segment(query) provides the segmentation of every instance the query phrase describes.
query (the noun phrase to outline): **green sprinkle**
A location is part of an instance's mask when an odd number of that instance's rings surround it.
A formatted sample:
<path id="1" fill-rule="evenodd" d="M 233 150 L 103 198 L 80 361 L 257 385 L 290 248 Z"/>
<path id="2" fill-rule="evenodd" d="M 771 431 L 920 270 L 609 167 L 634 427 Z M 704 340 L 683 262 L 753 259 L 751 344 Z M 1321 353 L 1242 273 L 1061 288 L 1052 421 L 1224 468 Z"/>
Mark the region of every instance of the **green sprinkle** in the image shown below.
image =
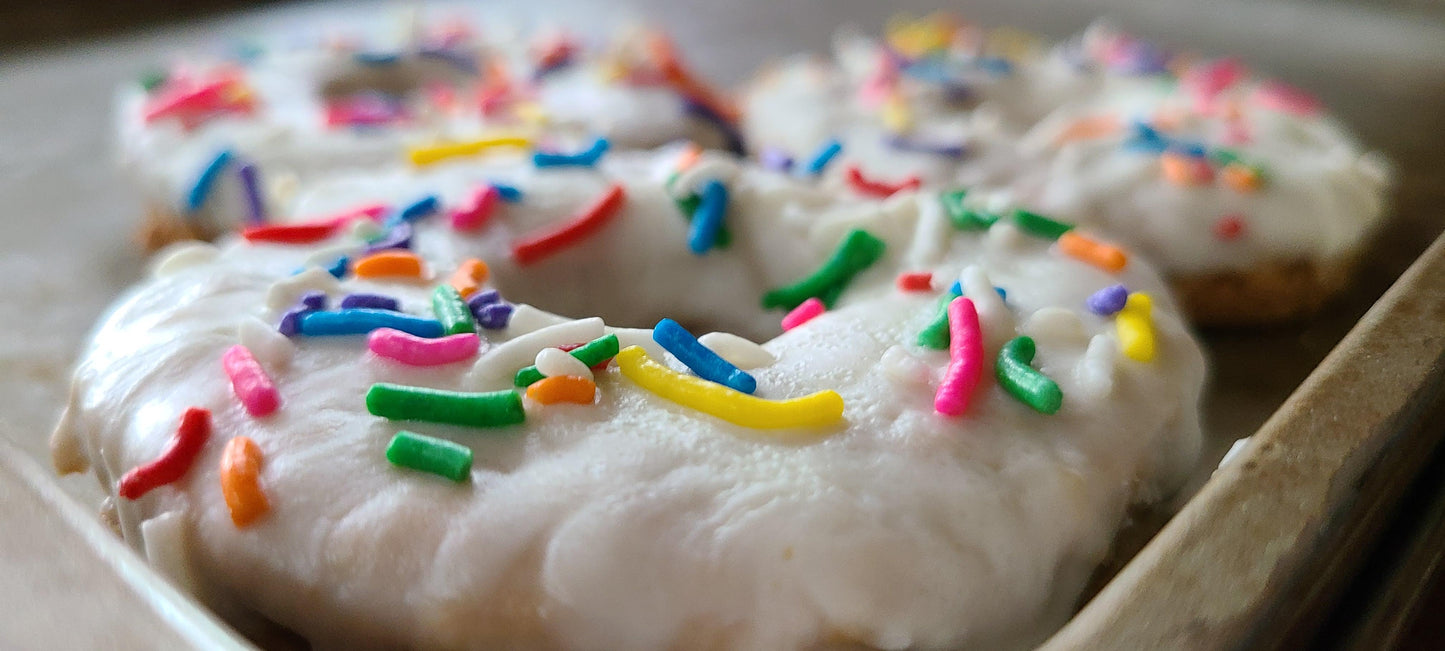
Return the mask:
<path id="1" fill-rule="evenodd" d="M 1036 213 L 1020 209 L 1016 209 L 1013 214 L 1013 219 L 1018 226 L 1034 235 L 1052 240 L 1056 240 L 1065 233 L 1073 229 L 1073 225 L 1057 221 Z"/>
<path id="2" fill-rule="evenodd" d="M 463 482 L 469 478 L 474 453 L 470 448 L 448 440 L 430 437 L 403 430 L 393 437 L 386 450 L 386 458 L 394 465 L 438 475 L 457 482 Z"/>
<path id="3" fill-rule="evenodd" d="M 515 391 L 505 390 L 487 393 L 464 393 L 382 383 L 373 384 L 366 396 L 367 409 L 371 414 L 393 420 L 404 420 L 439 423 L 478 427 L 497 427 L 522 423 L 526 417 L 521 398 Z"/>
<path id="4" fill-rule="evenodd" d="M 940 298 L 935 318 L 919 333 L 917 341 L 919 346 L 937 350 L 947 350 L 951 339 L 947 309 L 952 300 L 962 295 L 951 289 Z"/>
<path id="5" fill-rule="evenodd" d="M 989 228 L 999 219 L 997 215 L 965 207 L 963 201 L 968 192 L 965 188 L 941 194 L 940 199 L 949 218 L 954 227 L 960 230 L 983 230 Z"/>
<path id="6" fill-rule="evenodd" d="M 1042 414 L 1055 414 L 1061 406 L 1063 395 L 1057 383 L 1030 366 L 1036 350 L 1034 341 L 1030 337 L 1020 336 L 1005 344 L 996 360 L 995 373 L 1000 384 L 1010 395 Z"/>
<path id="7" fill-rule="evenodd" d="M 818 297 L 830 308 L 853 277 L 876 262 L 883 254 L 886 243 L 863 229 L 854 229 L 848 233 L 830 259 L 819 269 L 811 275 L 791 285 L 769 291 L 762 299 L 762 304 L 765 309 L 781 308 L 792 309 L 812 297 Z"/>
<path id="8" fill-rule="evenodd" d="M 161 70 L 153 69 L 142 73 L 138 81 L 144 90 L 148 93 L 153 91 L 167 81 L 168 77 L 167 73 Z"/>
<path id="9" fill-rule="evenodd" d="M 1210 153 L 1209 156 L 1216 165 L 1222 167 L 1235 162 L 1242 161 L 1238 154 L 1232 150 L 1224 149 L 1218 149 Z"/>
<path id="10" fill-rule="evenodd" d="M 434 290 L 432 298 L 432 307 L 437 320 L 442 323 L 445 333 L 449 335 L 472 333 L 476 332 L 476 326 L 469 307 L 462 298 L 457 289 L 449 285 L 440 285 Z"/>
<path id="11" fill-rule="evenodd" d="M 572 356 L 589 367 L 595 366 L 617 355 L 620 349 L 619 340 L 615 334 L 608 334 L 570 351 Z M 540 371 L 534 366 L 529 366 L 518 371 L 514 379 L 514 384 L 519 387 L 526 387 L 544 378 Z"/>

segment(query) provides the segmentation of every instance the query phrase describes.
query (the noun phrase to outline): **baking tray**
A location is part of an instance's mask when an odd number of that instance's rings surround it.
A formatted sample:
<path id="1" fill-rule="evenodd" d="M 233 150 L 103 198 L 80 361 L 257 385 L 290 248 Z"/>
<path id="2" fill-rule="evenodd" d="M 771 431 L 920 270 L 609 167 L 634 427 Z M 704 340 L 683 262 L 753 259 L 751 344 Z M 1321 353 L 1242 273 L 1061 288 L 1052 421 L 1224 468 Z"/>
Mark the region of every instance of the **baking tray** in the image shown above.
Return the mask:
<path id="1" fill-rule="evenodd" d="M 1245 451 L 1216 475 L 1204 469 L 1178 500 L 1181 510 L 1166 526 L 1143 518 L 1120 542 L 1118 562 L 1101 575 L 1102 590 L 1047 645 L 1053 648 L 1215 648 L 1289 646 L 1312 639 L 1357 578 L 1404 494 L 1437 443 L 1445 422 L 1437 412 L 1445 341 L 1445 244 L 1421 254 L 1445 224 L 1445 13 L 1405 13 L 1318 2 L 986 1 L 948 7 L 983 24 L 1010 24 L 1062 38 L 1100 16 L 1167 45 L 1241 57 L 1252 65 L 1315 92 L 1399 167 L 1395 217 L 1371 246 L 1355 290 L 1312 323 L 1268 330 L 1201 333 L 1213 362 L 1212 385 L 1204 408 L 1210 455 L 1217 459 L 1234 440 L 1259 431 Z M 103 640 L 117 648 L 242 646 L 225 627 L 168 586 L 101 526 L 92 514 L 101 494 L 90 477 L 53 478 L 44 441 L 64 400 L 68 370 L 89 326 L 117 293 L 141 274 L 142 262 L 128 242 L 141 205 L 112 169 L 106 112 L 114 88 L 173 52 L 217 50 L 230 39 L 344 18 L 344 13 L 399 12 L 388 3 L 314 3 L 131 34 L 78 46 L 11 54 L 0 60 L 0 191 L 7 229 L 0 274 L 0 523 L 0 648 L 84 648 Z M 624 6 L 563 0 L 488 3 L 486 20 L 522 26 L 548 15 L 588 33 L 639 16 L 668 27 L 704 74 L 738 83 L 759 63 L 797 51 L 825 49 L 836 25 L 849 21 L 874 32 L 891 13 L 936 10 L 938 3 L 849 0 L 731 3 L 634 0 Z M 1423 583 L 1409 578 L 1439 561 L 1430 552 L 1438 530 L 1411 533 L 1406 558 L 1375 586 L 1394 601 L 1348 634 L 1369 642 L 1398 629 Z M 1416 257 L 1415 267 L 1371 310 L 1371 306 Z"/>

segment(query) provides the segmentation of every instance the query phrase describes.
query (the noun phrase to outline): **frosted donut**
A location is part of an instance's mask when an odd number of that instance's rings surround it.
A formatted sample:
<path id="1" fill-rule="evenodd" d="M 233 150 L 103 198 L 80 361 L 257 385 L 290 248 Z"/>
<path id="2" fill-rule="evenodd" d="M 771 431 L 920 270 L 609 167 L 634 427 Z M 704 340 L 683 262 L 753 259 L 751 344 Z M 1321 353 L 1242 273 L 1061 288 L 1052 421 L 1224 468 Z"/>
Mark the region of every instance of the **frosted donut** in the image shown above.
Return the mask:
<path id="1" fill-rule="evenodd" d="M 912 178 L 933 186 L 998 182 L 1012 177 L 1022 163 L 1014 143 L 1035 121 L 1067 99 L 1092 89 L 1101 80 L 1094 70 L 1080 65 L 1063 48 L 1046 49 L 1037 37 L 1012 29 L 985 30 L 943 14 L 920 19 L 893 21 L 880 41 L 846 29 L 836 36 L 831 60 L 801 55 L 772 65 L 748 86 L 743 97 L 744 131 L 751 149 L 767 165 L 789 158 L 800 174 L 821 174 L 827 183 L 842 189 L 860 189 L 852 176 L 855 168 L 863 178 L 882 184 L 904 182 Z M 820 170 L 807 168 L 832 141 L 842 145 L 831 163 Z"/>
<path id="2" fill-rule="evenodd" d="M 151 75 L 120 93 L 117 111 L 121 165 L 139 184 L 149 217 L 141 235 L 148 249 L 189 237 L 208 239 L 242 224 L 278 217 L 299 182 L 340 171 L 372 168 L 411 159 L 421 165 L 451 155 L 483 156 L 501 147 L 570 152 L 585 149 L 600 138 L 613 148 L 649 148 L 684 138 L 704 146 L 742 148 L 733 124 L 736 110 L 682 63 L 667 37 L 652 31 L 621 32 L 612 44 L 590 48 L 573 37 L 544 33 L 529 41 L 484 39 L 464 23 L 440 23 L 404 42 L 341 40 L 324 45 L 260 50 L 239 61 L 194 61 Z"/>
<path id="3" fill-rule="evenodd" d="M 934 193 L 904 193 L 884 202 L 847 199 L 710 152 L 691 164 L 708 177 L 678 175 L 679 151 L 607 153 L 593 168 L 533 168 L 523 159 L 460 160 L 306 187 L 294 210 L 303 219 L 352 203 L 413 201 L 418 193 L 435 194 L 445 210 L 412 222 L 411 253 L 422 266 L 332 263 L 367 246 L 350 227 L 307 245 L 229 240 L 207 255 L 192 246 L 170 255 L 101 322 L 76 372 L 72 400 L 54 438 L 55 462 L 63 472 L 92 467 L 116 501 L 124 537 L 236 623 L 258 615 L 299 632 L 317 648 L 886 648 L 1021 647 L 1036 643 L 1066 619 L 1090 572 L 1104 556 L 1129 504 L 1157 500 L 1177 487 L 1197 462 L 1203 358 L 1159 279 L 1140 261 L 1111 273 L 1061 253 L 1050 239 L 1007 220 L 982 231 L 955 229 Z M 377 352 L 376 338 L 423 341 L 443 333 L 483 339 L 473 355 L 435 366 L 415 366 Z M 506 182 L 521 193 L 472 231 L 454 231 L 447 210 L 470 210 L 479 185 Z M 726 240 L 694 254 L 694 229 L 680 202 L 702 219 L 724 187 Z M 756 380 L 752 395 L 701 378 L 718 369 L 707 350 Z M 573 345 L 591 375 L 541 377 L 540 368 L 568 369 L 542 350 Z M 780 334 L 784 309 L 823 298 L 827 308 Z M 190 408 L 209 410 L 209 438 L 195 444 L 196 422 L 176 426 Z M 488 394 L 484 397 L 414 399 L 405 387 Z M 967 402 L 956 417 L 939 413 L 944 384 Z M 274 389 L 275 412 L 255 417 L 251 400 Z M 469 286 L 475 322 L 456 310 L 457 287 Z M 413 334 L 350 335 L 384 322 Z M 275 325 L 300 310 L 296 335 L 282 336 Z M 364 316 L 335 317 L 341 306 L 378 306 Z M 680 329 L 733 331 L 691 342 Z M 418 343 L 432 354 L 452 345 Z"/>
<path id="4" fill-rule="evenodd" d="M 1153 74 L 1115 85 L 1058 109 L 1029 132 L 1022 142 L 1029 157 L 1041 163 L 1015 180 L 1013 198 L 1057 217 L 1109 232 L 1159 264 L 1175 284 L 1187 311 L 1197 323 L 1249 325 L 1310 315 L 1346 285 L 1361 247 L 1385 214 L 1392 173 L 1381 154 L 1365 151 L 1347 129 L 1302 91 L 1253 75 L 1234 59 L 1192 60 L 1144 49 L 1156 61 Z M 1139 44 L 1098 26 L 1084 39 L 1094 57 L 1124 65 L 1141 57 Z"/>

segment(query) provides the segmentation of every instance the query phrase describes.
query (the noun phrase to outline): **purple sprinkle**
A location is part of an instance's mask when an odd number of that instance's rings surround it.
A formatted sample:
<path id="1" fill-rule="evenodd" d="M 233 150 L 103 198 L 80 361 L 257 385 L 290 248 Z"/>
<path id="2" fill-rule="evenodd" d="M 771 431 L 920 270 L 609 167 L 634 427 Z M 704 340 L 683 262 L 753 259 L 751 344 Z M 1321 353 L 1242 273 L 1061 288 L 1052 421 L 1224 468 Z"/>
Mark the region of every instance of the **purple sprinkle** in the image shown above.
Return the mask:
<path id="1" fill-rule="evenodd" d="M 965 157 L 967 151 L 963 144 L 935 144 L 918 141 L 902 136 L 893 135 L 886 138 L 886 144 L 898 150 L 933 154 L 956 159 Z"/>
<path id="2" fill-rule="evenodd" d="M 475 317 L 479 316 L 480 312 L 484 307 L 501 302 L 501 297 L 499 291 L 495 289 L 480 291 L 469 298 L 467 302 L 471 312 Z"/>
<path id="3" fill-rule="evenodd" d="M 389 249 L 409 249 L 414 230 L 410 223 L 404 221 L 393 224 L 383 238 L 367 245 L 364 250 L 365 255 Z"/>
<path id="4" fill-rule="evenodd" d="M 1128 297 L 1128 290 L 1124 285 L 1120 284 L 1104 288 L 1092 294 L 1086 301 L 1086 305 L 1093 313 L 1103 316 L 1113 315 L 1123 309 Z"/>
<path id="5" fill-rule="evenodd" d="M 292 337 L 298 335 L 300 318 L 306 314 L 316 311 L 303 306 L 299 306 L 287 311 L 282 317 L 278 326 L 278 331 L 283 335 L 287 337 Z"/>
<path id="6" fill-rule="evenodd" d="M 785 151 L 776 147 L 767 147 L 759 153 L 760 164 L 766 169 L 785 173 L 790 171 L 794 164 L 794 158 Z"/>
<path id="7" fill-rule="evenodd" d="M 478 324 L 483 328 L 492 330 L 506 328 L 514 309 L 512 305 L 504 303 L 495 303 L 481 307 L 476 316 Z"/>
<path id="8" fill-rule="evenodd" d="M 685 113 L 709 123 L 717 129 L 724 142 L 724 149 L 740 156 L 746 154 L 746 149 L 742 134 L 735 126 L 708 106 L 688 98 L 683 97 L 683 107 Z"/>
<path id="9" fill-rule="evenodd" d="M 322 310 L 326 309 L 327 296 L 324 292 L 318 291 L 310 291 L 303 294 L 300 298 L 300 307 L 310 310 Z"/>
<path id="10" fill-rule="evenodd" d="M 340 309 L 377 309 L 395 311 L 399 310 L 399 302 L 394 298 L 378 294 L 354 293 L 344 297 L 340 303 Z"/>
<path id="11" fill-rule="evenodd" d="M 246 201 L 248 222 L 252 224 L 264 224 L 266 220 L 265 205 L 259 189 L 258 170 L 254 164 L 247 163 L 239 168 L 239 174 Z"/>

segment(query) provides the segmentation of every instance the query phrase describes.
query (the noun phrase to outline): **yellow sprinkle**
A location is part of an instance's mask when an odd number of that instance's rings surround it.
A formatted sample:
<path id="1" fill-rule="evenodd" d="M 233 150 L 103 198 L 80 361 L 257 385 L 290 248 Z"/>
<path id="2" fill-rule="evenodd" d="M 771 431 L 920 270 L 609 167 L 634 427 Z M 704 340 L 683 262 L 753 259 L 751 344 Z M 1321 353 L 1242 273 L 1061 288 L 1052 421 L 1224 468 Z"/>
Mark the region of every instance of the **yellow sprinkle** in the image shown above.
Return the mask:
<path id="1" fill-rule="evenodd" d="M 1143 362 L 1153 361 L 1155 354 L 1155 336 L 1152 321 L 1152 299 L 1148 293 L 1136 292 L 1129 295 L 1123 309 L 1116 315 L 1116 329 L 1123 353 L 1131 359 Z"/>
<path id="2" fill-rule="evenodd" d="M 441 144 L 411 148 L 408 153 L 410 161 L 416 166 L 426 166 L 449 158 L 476 155 L 488 149 L 498 147 L 528 147 L 532 144 L 529 138 L 518 135 L 505 135 L 466 142 Z"/>
<path id="3" fill-rule="evenodd" d="M 886 28 L 887 41 L 899 52 L 910 58 L 916 58 L 929 53 L 947 49 L 950 45 L 957 27 L 956 23 L 947 16 L 940 13 L 913 20 L 903 16 L 896 16 L 890 19 Z"/>
<path id="4" fill-rule="evenodd" d="M 1040 38 L 1027 32 L 1015 28 L 1001 27 L 992 30 L 987 34 L 985 52 L 990 55 L 1014 61 L 1030 59 L 1043 49 L 1044 45 Z"/>
<path id="5" fill-rule="evenodd" d="M 614 359 L 623 375 L 641 387 L 660 397 L 740 426 L 758 429 L 772 429 L 802 427 L 820 427 L 834 424 L 842 420 L 844 405 L 842 397 L 833 390 L 825 390 L 795 399 L 776 401 L 747 395 L 718 384 L 673 371 L 651 360 L 640 346 L 631 346 L 620 351 Z"/>
<path id="6" fill-rule="evenodd" d="M 912 114 L 903 98 L 896 93 L 889 96 L 882 105 L 882 119 L 886 128 L 895 133 L 901 133 L 909 131 L 913 125 Z"/>
<path id="7" fill-rule="evenodd" d="M 548 115 L 537 102 L 524 102 L 516 105 L 513 110 L 518 117 L 529 126 L 538 127 L 546 125 L 550 119 Z"/>

